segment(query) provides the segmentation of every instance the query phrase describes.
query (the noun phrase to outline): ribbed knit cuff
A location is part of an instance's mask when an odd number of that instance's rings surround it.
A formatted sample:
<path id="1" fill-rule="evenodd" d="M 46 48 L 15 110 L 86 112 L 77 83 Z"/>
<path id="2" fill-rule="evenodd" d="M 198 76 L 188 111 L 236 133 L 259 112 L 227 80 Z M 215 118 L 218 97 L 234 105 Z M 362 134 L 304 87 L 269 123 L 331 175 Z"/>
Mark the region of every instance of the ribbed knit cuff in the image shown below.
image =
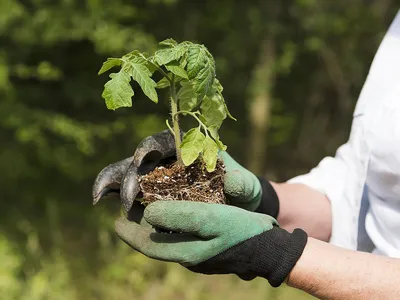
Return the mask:
<path id="1" fill-rule="evenodd" d="M 273 287 L 277 287 L 282 284 L 293 268 L 302 254 L 307 242 L 308 237 L 305 231 L 296 228 L 292 233 L 278 227 L 274 227 L 273 229 L 265 232 L 251 239 L 255 249 L 252 264 L 253 271 L 257 276 L 266 278 Z"/>
<path id="2" fill-rule="evenodd" d="M 279 211 L 279 199 L 277 195 L 277 194 L 272 186 L 269 181 L 262 177 L 258 177 L 259 180 L 261 184 L 262 190 L 262 195 L 260 203 L 258 207 L 255 211 L 256 212 L 266 214 L 271 216 L 275 218 L 276 219 L 278 215 Z"/>
<path id="3" fill-rule="evenodd" d="M 278 227 L 275 227 L 270 230 L 250 238 L 199 264 L 187 268 L 192 271 L 205 274 L 235 274 L 244 280 L 252 280 L 257 277 L 262 277 L 268 280 L 272 287 L 279 287 L 289 274 L 302 254 L 307 242 L 307 235 L 302 229 L 296 229 L 292 234 Z"/>

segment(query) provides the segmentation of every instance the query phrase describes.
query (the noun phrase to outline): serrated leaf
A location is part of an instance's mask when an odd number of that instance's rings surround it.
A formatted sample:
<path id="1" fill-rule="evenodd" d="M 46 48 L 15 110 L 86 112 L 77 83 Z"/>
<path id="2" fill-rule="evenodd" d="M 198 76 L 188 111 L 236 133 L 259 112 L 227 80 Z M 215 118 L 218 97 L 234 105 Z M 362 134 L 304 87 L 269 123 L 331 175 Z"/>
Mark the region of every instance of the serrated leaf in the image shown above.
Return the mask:
<path id="1" fill-rule="evenodd" d="M 227 148 L 227 146 L 222 143 L 219 138 L 218 129 L 216 126 L 212 126 L 207 128 L 212 137 L 217 145 L 219 149 L 225 151 Z"/>
<path id="2" fill-rule="evenodd" d="M 207 96 L 212 97 L 215 93 L 218 94 L 224 106 L 225 113 L 226 113 L 229 118 L 235 121 L 236 121 L 236 118 L 233 117 L 229 111 L 223 96 L 222 95 L 223 88 L 221 84 L 217 78 L 215 78 L 212 86 L 209 90 Z"/>
<path id="3" fill-rule="evenodd" d="M 132 101 L 131 99 L 134 93 L 130 84 L 130 76 L 123 69 L 119 72 L 110 74 L 110 80 L 105 84 L 104 89 L 102 96 L 105 100 L 107 108 L 111 110 L 114 110 L 121 107 L 132 107 Z"/>
<path id="4" fill-rule="evenodd" d="M 188 76 L 192 81 L 194 85 L 195 91 L 201 101 L 210 89 L 214 81 L 215 75 L 215 63 L 212 57 L 207 56 L 207 50 L 204 46 L 200 45 L 193 45 L 188 48 L 187 57 L 187 65 L 186 67 Z"/>
<path id="5" fill-rule="evenodd" d="M 210 88 L 215 76 L 215 67 L 213 67 L 211 62 L 207 62 L 204 68 L 199 72 L 197 76 L 194 80 L 195 84 L 195 90 L 200 100 L 201 99 L 202 100 L 205 96 Z"/>
<path id="6" fill-rule="evenodd" d="M 218 94 L 214 94 L 212 97 L 207 96 L 203 100 L 200 107 L 203 117 L 206 119 L 208 128 L 209 127 L 213 127 L 219 128 L 226 117 L 226 113 L 224 104 L 222 98 L 222 96 Z"/>
<path id="7" fill-rule="evenodd" d="M 220 92 L 218 92 L 219 95 L 224 106 L 225 113 L 226 113 L 229 118 L 235 121 L 237 121 L 237 119 L 233 117 L 229 111 L 227 106 L 225 100 Z"/>
<path id="8" fill-rule="evenodd" d="M 137 81 L 145 95 L 154 102 L 158 104 L 158 96 L 155 88 L 157 85 L 151 77 L 152 74 L 146 65 L 146 60 L 140 57 L 135 57 L 125 62 L 127 67 L 126 66 L 127 71 L 132 78 Z"/>
<path id="9" fill-rule="evenodd" d="M 123 56 L 122 55 L 122 59 L 124 62 L 127 61 L 134 59 L 142 58 L 143 60 L 143 58 L 140 56 L 144 54 L 141 54 L 139 50 L 134 50 L 128 53 Z"/>
<path id="10" fill-rule="evenodd" d="M 217 93 L 222 94 L 223 88 L 223 87 L 220 82 L 217 78 L 215 78 L 212 87 L 213 85 L 213 87 L 216 91 Z"/>
<path id="11" fill-rule="evenodd" d="M 172 48 L 168 48 L 162 49 L 156 51 L 154 56 L 156 61 L 160 66 L 165 65 L 175 60 L 178 61 L 185 54 L 186 50 L 186 48 L 182 46 L 178 45 L 178 46 Z"/>
<path id="12" fill-rule="evenodd" d="M 98 75 L 100 75 L 107 71 L 116 66 L 121 66 L 122 62 L 123 61 L 119 58 L 108 58 L 103 64 L 101 68 L 98 73 Z"/>
<path id="13" fill-rule="evenodd" d="M 174 47 L 178 45 L 178 44 L 174 39 L 170 38 L 169 38 L 167 39 L 166 39 L 160 42 L 159 43 L 160 46 L 170 47 Z"/>
<path id="14" fill-rule="evenodd" d="M 170 86 L 170 82 L 167 78 L 163 77 L 160 81 L 157 82 L 157 84 L 156 88 L 158 89 L 162 89 Z"/>
<path id="15" fill-rule="evenodd" d="M 182 81 L 181 83 L 181 87 L 178 92 L 177 96 L 179 100 L 179 109 L 182 110 L 186 111 L 190 111 L 198 105 L 198 99 L 196 94 L 194 91 L 191 83 L 186 81 Z"/>
<path id="16" fill-rule="evenodd" d="M 188 47 L 187 58 L 187 73 L 190 79 L 191 79 L 195 78 L 200 71 L 205 65 L 207 61 L 207 57 L 205 52 L 201 45 L 194 44 Z"/>
<path id="17" fill-rule="evenodd" d="M 225 101 L 223 101 L 224 107 L 226 113 L 229 118 L 235 121 L 237 121 L 237 119 L 230 114 L 232 113 L 230 113 L 226 104 Z"/>
<path id="18" fill-rule="evenodd" d="M 186 79 L 188 79 L 188 76 L 186 72 L 180 64 L 176 61 L 172 61 L 166 65 L 165 66 L 167 70 L 180 77 Z"/>
<path id="19" fill-rule="evenodd" d="M 145 63 L 147 68 L 148 68 L 151 73 L 151 74 L 155 74 L 154 73 L 157 69 L 157 64 L 156 66 L 154 58 L 153 56 L 148 58 L 146 63 Z"/>
<path id="20" fill-rule="evenodd" d="M 188 166 L 194 162 L 199 156 L 203 149 L 203 143 L 205 138 L 204 134 L 200 131 L 200 128 L 191 128 L 184 136 L 180 147 L 181 149 L 181 155 L 183 163 L 187 166 Z"/>
<path id="21" fill-rule="evenodd" d="M 211 137 L 207 136 L 204 140 L 203 145 L 203 159 L 206 164 L 206 168 L 208 172 L 210 172 L 214 171 L 216 166 L 218 155 L 218 146 Z"/>
<path id="22" fill-rule="evenodd" d="M 220 140 L 215 140 L 215 141 L 217 145 L 220 150 L 225 151 L 227 150 L 227 146 L 223 144 Z"/>
<path id="23" fill-rule="evenodd" d="M 193 42 L 189 41 L 184 41 L 180 43 L 179 46 L 188 47 L 191 45 L 193 45 Z"/>
<path id="24" fill-rule="evenodd" d="M 220 129 L 216 126 L 210 126 L 206 129 L 208 129 L 213 139 L 218 140 L 219 138 L 218 129 Z"/>
<path id="25" fill-rule="evenodd" d="M 180 63 L 181 67 L 185 69 L 187 64 L 187 55 L 185 55 L 180 59 Z"/>

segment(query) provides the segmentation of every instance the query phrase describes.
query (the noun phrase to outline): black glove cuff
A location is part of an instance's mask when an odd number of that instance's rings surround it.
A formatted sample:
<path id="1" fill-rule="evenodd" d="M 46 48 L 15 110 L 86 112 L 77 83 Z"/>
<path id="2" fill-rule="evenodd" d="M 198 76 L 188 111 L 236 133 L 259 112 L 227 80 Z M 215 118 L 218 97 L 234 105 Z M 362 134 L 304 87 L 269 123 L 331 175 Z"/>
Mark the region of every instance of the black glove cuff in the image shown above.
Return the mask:
<path id="1" fill-rule="evenodd" d="M 270 183 L 269 181 L 262 177 L 258 177 L 259 180 L 261 184 L 262 190 L 262 197 L 259 205 L 255 212 L 266 214 L 271 216 L 275 218 L 276 219 L 278 215 L 279 211 L 279 199 L 274 189 Z"/>
<path id="2" fill-rule="evenodd" d="M 305 231 L 299 229 L 295 229 L 292 234 L 278 227 L 275 227 L 271 230 L 263 233 L 253 239 L 256 244 L 253 259 L 253 271 L 257 276 L 266 278 L 273 287 L 277 287 L 282 284 L 293 268 L 302 254 L 307 242 L 308 237 Z"/>
<path id="3" fill-rule="evenodd" d="M 307 242 L 307 235 L 302 229 L 296 229 L 292 234 L 278 227 L 275 227 L 270 230 L 264 232 L 234 246 L 215 256 L 195 266 L 187 267 L 192 271 L 205 274 L 235 274 L 244 280 L 251 280 L 258 276 L 266 278 L 273 287 L 277 287 L 282 284 L 293 268 L 300 257 L 304 249 Z"/>

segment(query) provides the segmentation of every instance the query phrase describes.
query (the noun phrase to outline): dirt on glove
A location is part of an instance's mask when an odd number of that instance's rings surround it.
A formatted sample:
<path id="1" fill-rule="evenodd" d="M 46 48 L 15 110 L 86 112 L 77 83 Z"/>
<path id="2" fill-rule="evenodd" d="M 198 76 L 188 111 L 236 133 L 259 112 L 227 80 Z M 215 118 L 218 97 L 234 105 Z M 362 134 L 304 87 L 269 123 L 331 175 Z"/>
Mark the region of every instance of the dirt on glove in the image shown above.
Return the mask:
<path id="1" fill-rule="evenodd" d="M 149 173 L 138 178 L 143 196 L 142 204 L 147 205 L 155 201 L 166 200 L 181 200 L 223 204 L 228 204 L 223 191 L 224 190 L 223 181 L 225 171 L 222 161 L 218 161 L 215 171 L 211 172 L 207 172 L 204 163 L 198 160 L 191 165 L 187 167 L 174 163 L 169 165 L 159 166 Z"/>

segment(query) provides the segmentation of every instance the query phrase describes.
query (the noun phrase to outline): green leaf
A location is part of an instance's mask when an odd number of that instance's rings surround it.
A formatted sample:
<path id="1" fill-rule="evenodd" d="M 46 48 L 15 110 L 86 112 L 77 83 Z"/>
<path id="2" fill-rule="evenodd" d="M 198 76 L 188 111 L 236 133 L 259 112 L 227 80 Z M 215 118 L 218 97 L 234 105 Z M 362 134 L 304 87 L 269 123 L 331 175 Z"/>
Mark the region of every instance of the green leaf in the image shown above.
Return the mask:
<path id="1" fill-rule="evenodd" d="M 187 54 L 187 66 L 186 66 L 188 77 L 193 81 L 195 90 L 195 91 L 201 101 L 208 92 L 212 85 L 214 81 L 215 75 L 215 63 L 213 58 L 209 56 L 206 48 L 202 45 L 195 44 L 190 46 L 189 46 Z"/>
<path id="2" fill-rule="evenodd" d="M 199 98 L 202 100 L 205 96 L 210 88 L 213 81 L 215 77 L 215 65 L 214 67 L 211 61 L 207 62 L 204 68 L 199 72 L 197 76 L 194 80 L 195 86 L 195 90 Z"/>
<path id="3" fill-rule="evenodd" d="M 159 81 L 158 80 L 157 84 L 156 88 L 158 89 L 162 89 L 170 86 L 170 81 L 165 77 L 164 77 Z"/>
<path id="4" fill-rule="evenodd" d="M 210 96 L 214 95 L 216 93 L 220 94 L 222 96 L 223 87 L 222 86 L 217 78 L 215 78 L 212 85 L 208 91 L 207 95 Z"/>
<path id="5" fill-rule="evenodd" d="M 187 64 L 187 56 L 185 55 L 180 59 L 180 63 L 181 67 L 185 69 Z"/>
<path id="6" fill-rule="evenodd" d="M 206 168 L 208 172 L 211 172 L 215 170 L 218 156 L 218 152 L 219 148 L 218 146 L 211 137 L 208 136 L 204 139 L 203 144 L 203 159 L 206 164 Z"/>
<path id="7" fill-rule="evenodd" d="M 218 79 L 216 77 L 212 86 L 209 90 L 207 96 L 212 97 L 215 93 L 219 95 L 224 106 L 225 113 L 226 113 L 229 118 L 236 121 L 236 117 L 235 119 L 231 114 L 228 109 L 225 101 L 223 96 L 222 95 L 223 88 Z"/>
<path id="8" fill-rule="evenodd" d="M 224 100 L 223 101 L 225 111 L 229 118 L 235 121 L 237 121 L 237 119 L 230 114 L 232 113 L 230 113 L 226 104 Z"/>
<path id="9" fill-rule="evenodd" d="M 178 45 L 178 44 L 174 39 L 170 38 L 169 38 L 167 39 L 166 39 L 160 42 L 159 43 L 160 46 L 170 47 L 174 47 Z"/>
<path id="10" fill-rule="evenodd" d="M 186 72 L 182 66 L 176 61 L 173 61 L 164 66 L 167 67 L 165 68 L 174 74 L 182 78 L 187 79 L 188 79 L 188 76 Z"/>
<path id="11" fill-rule="evenodd" d="M 122 62 L 123 61 L 119 58 L 108 58 L 103 64 L 101 68 L 98 73 L 98 75 L 100 75 L 107 71 L 116 66 L 121 66 Z"/>
<path id="12" fill-rule="evenodd" d="M 190 111 L 198 105 L 198 99 L 196 94 L 193 89 L 193 87 L 191 83 L 187 81 L 183 81 L 179 84 L 181 84 L 181 88 L 179 90 L 177 94 L 177 96 L 179 100 L 179 109 L 182 110 L 186 111 Z"/>
<path id="13" fill-rule="evenodd" d="M 147 60 L 141 56 L 145 56 L 137 50 L 134 50 L 128 53 L 123 56 L 122 57 L 122 61 L 126 62 L 127 61 L 140 58 L 144 61 L 145 60 Z"/>
<path id="14" fill-rule="evenodd" d="M 105 100 L 107 108 L 111 110 L 114 110 L 121 107 L 132 107 L 132 101 L 131 99 L 134 93 L 130 84 L 130 76 L 123 70 L 119 71 L 121 72 L 109 74 L 111 79 L 105 84 L 104 89 L 102 96 Z"/>
<path id="15" fill-rule="evenodd" d="M 190 46 L 189 46 L 187 54 L 187 72 L 190 79 L 191 79 L 195 78 L 200 71 L 202 69 L 203 69 L 207 61 L 207 57 L 205 52 L 201 45 L 194 44 Z"/>
<path id="16" fill-rule="evenodd" d="M 222 94 L 223 88 L 223 87 L 220 82 L 216 77 L 213 84 L 213 86 L 216 90 L 218 93 Z"/>
<path id="17" fill-rule="evenodd" d="M 191 128 L 184 136 L 180 147 L 181 149 L 181 154 L 183 163 L 187 166 L 193 163 L 199 156 L 203 149 L 203 143 L 205 138 L 204 134 L 200 131 L 200 128 Z"/>
<path id="18" fill-rule="evenodd" d="M 200 111 L 197 110 L 195 113 L 197 113 L 197 116 L 199 119 L 203 124 L 207 124 L 207 121 L 203 115 L 201 115 Z"/>
<path id="19" fill-rule="evenodd" d="M 167 48 L 161 49 L 156 51 L 154 57 L 155 57 L 155 61 L 161 66 L 161 65 L 165 65 L 175 60 L 178 61 L 186 52 L 186 48 L 182 46 L 178 45 L 178 46 L 171 48 Z"/>
<path id="20" fill-rule="evenodd" d="M 125 62 L 127 67 L 127 71 L 135 81 L 137 81 L 146 96 L 154 102 L 158 104 L 158 96 L 155 88 L 156 88 L 157 84 L 151 78 L 152 74 L 146 65 L 147 61 L 141 57 L 135 57 Z"/>
<path id="21" fill-rule="evenodd" d="M 218 131 L 219 128 L 216 126 L 210 126 L 207 128 L 211 135 L 213 139 L 218 140 L 219 140 L 219 136 Z"/>
<path id="22" fill-rule="evenodd" d="M 222 143 L 223 142 L 219 140 L 215 140 L 215 142 L 220 150 L 225 151 L 227 150 L 227 146 Z"/>
<path id="23" fill-rule="evenodd" d="M 203 99 L 201 106 L 200 106 L 203 117 L 206 119 L 208 128 L 209 127 L 213 127 L 219 128 L 226 117 L 226 113 L 225 108 L 223 101 L 222 96 L 218 94 L 215 94 L 211 97 L 208 96 Z"/>
<path id="24" fill-rule="evenodd" d="M 222 143 L 219 138 L 218 129 L 216 126 L 212 126 L 207 128 L 212 137 L 220 150 L 226 151 L 227 147 L 227 146 Z"/>
<path id="25" fill-rule="evenodd" d="M 189 41 L 184 41 L 180 43 L 179 46 L 185 47 L 189 47 L 189 46 L 193 45 L 193 43 Z"/>
<path id="26" fill-rule="evenodd" d="M 157 69 L 157 63 L 156 65 L 155 60 L 153 56 L 148 58 L 146 63 L 145 63 L 147 68 L 148 68 L 151 73 L 151 74 L 155 74 L 154 73 Z"/>

